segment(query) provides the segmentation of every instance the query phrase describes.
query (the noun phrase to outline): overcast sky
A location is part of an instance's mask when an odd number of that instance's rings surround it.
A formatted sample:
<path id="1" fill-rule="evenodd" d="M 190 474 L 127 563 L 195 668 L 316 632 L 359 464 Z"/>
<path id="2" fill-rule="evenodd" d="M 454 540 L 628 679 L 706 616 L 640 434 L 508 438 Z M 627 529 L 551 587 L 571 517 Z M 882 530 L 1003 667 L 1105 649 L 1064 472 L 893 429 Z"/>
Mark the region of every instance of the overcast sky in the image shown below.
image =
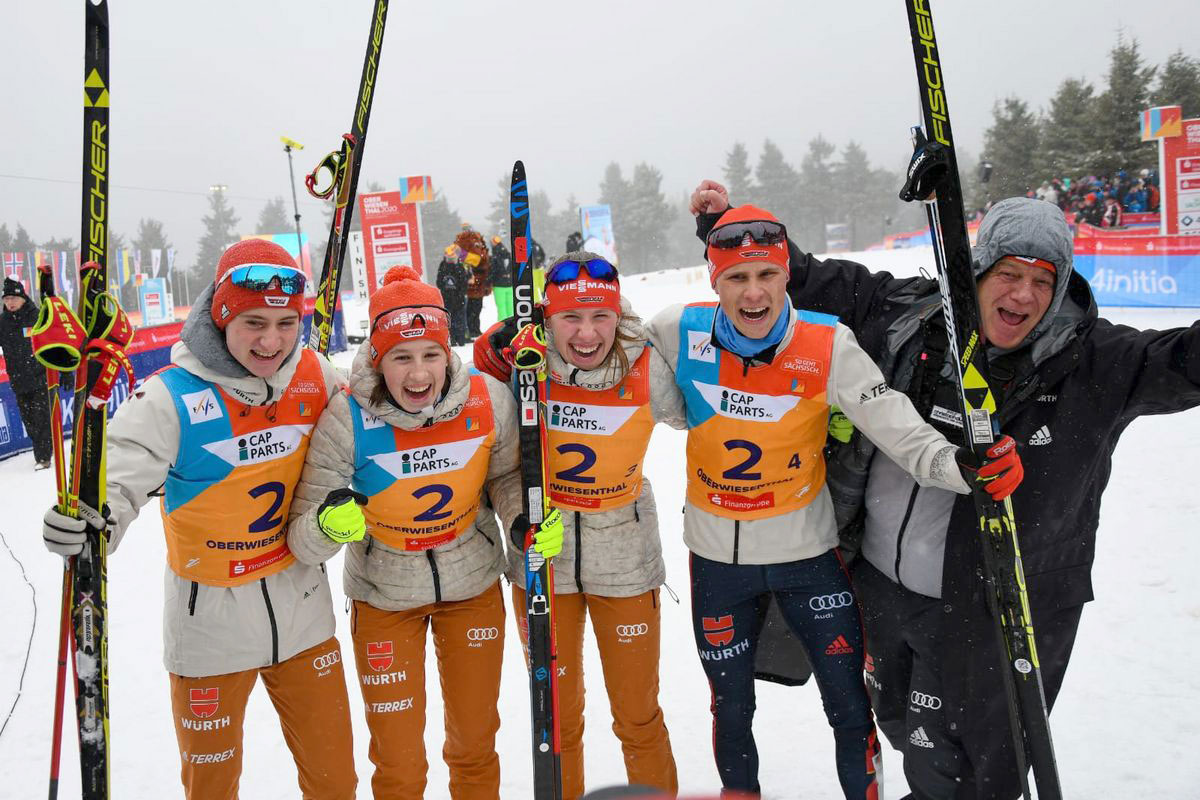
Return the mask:
<path id="1" fill-rule="evenodd" d="M 878 165 L 899 169 L 906 163 L 907 129 L 916 116 L 915 78 L 902 0 L 690 2 L 663 0 L 577 2 L 454 0 L 395 2 L 391 4 L 362 176 L 394 188 L 400 175 L 428 174 L 465 218 L 482 227 L 497 181 L 518 157 L 525 161 L 532 189 L 545 188 L 558 209 L 573 192 L 580 202 L 594 201 L 606 163 L 617 160 L 628 175 L 636 162 L 647 161 L 662 170 L 664 189 L 672 199 L 706 176 L 716 177 L 733 141 L 744 141 L 756 161 L 764 137 L 773 139 L 794 164 L 817 133 L 840 145 L 855 138 Z M 186 264 L 194 254 L 210 184 L 224 184 L 248 233 L 267 198 L 290 195 L 287 163 L 279 137 L 285 134 L 305 145 L 296 162 L 304 230 L 318 240 L 327 235 L 318 203 L 305 195 L 299 178 L 348 131 L 373 7 L 369 0 L 111 0 L 111 230 L 133 237 L 140 217 L 159 218 Z M 1011 93 L 1043 107 L 1063 78 L 1077 76 L 1101 83 L 1118 29 L 1137 39 L 1148 62 L 1160 63 L 1176 48 L 1200 57 L 1194 0 L 1057 0 L 1053 2 L 942 0 L 934 5 L 952 115 L 961 146 L 977 154 L 995 101 Z M 0 153 L 0 222 L 24 225 L 36 240 L 65 235 L 79 241 L 83 1 L 3 2 L 0 12 Z"/>

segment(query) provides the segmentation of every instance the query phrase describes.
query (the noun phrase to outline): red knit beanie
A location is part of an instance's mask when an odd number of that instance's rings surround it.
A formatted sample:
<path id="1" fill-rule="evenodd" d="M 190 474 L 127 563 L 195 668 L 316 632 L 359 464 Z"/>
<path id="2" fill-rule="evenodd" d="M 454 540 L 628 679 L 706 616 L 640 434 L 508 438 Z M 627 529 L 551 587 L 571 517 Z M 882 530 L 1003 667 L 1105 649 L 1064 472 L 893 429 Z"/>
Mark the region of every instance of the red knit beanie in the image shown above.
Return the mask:
<path id="1" fill-rule="evenodd" d="M 384 355 L 400 342 L 418 339 L 431 339 L 440 345 L 449 357 L 449 316 L 443 305 L 442 294 L 438 289 L 423 282 L 417 272 L 411 266 L 394 266 L 386 272 L 382 286 L 370 297 L 369 308 L 371 323 L 370 341 L 372 363 L 377 368 Z"/>
<path id="2" fill-rule="evenodd" d="M 225 251 L 218 263 L 211 309 L 212 318 L 219 329 L 223 330 L 232 319 L 242 312 L 256 308 L 288 308 L 295 311 L 302 317 L 304 312 L 304 293 L 286 294 L 274 283 L 264 291 L 258 291 L 235 285 L 230 279 L 221 280 L 227 273 L 236 268 L 256 264 L 262 264 L 297 269 L 296 263 L 284 248 L 268 240 L 260 239 L 247 239 L 234 244 Z"/>
<path id="3" fill-rule="evenodd" d="M 789 255 L 786 241 L 771 245 L 762 245 L 752 241 L 748 234 L 739 246 L 727 248 L 708 246 L 706 250 L 710 274 L 710 283 L 714 288 L 720 274 L 731 267 L 746 262 L 766 262 L 778 266 L 786 273 L 789 269 Z M 723 226 L 733 223 L 761 221 L 779 222 L 775 216 L 766 210 L 750 205 L 743 205 L 729 209 L 721 216 L 713 227 L 713 231 Z"/>

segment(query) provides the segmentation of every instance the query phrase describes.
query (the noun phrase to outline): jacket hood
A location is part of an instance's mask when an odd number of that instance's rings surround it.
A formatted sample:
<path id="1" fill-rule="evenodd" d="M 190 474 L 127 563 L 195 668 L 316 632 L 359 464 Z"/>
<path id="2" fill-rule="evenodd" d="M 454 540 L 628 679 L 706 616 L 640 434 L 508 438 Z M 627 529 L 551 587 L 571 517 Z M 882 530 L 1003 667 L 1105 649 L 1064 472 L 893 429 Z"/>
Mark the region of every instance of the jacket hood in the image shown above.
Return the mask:
<path id="1" fill-rule="evenodd" d="M 1051 326 L 1067 292 L 1073 272 L 1073 238 L 1062 212 L 1055 204 L 1042 200 L 1021 197 L 1005 199 L 995 204 L 982 220 L 972 252 L 973 268 L 977 280 L 1004 256 L 1013 255 L 1043 259 L 1054 264 L 1057 269 L 1054 296 L 1045 314 L 1022 344 L 1027 344 L 1037 339 Z"/>
<path id="2" fill-rule="evenodd" d="M 224 332 L 217 328 L 211 317 L 213 286 L 209 285 L 196 300 L 182 329 L 179 342 L 172 346 L 171 361 L 205 380 L 219 384 L 240 400 L 251 405 L 260 405 L 279 398 L 290 383 L 299 361 L 303 346 L 303 336 L 299 335 L 292 351 L 275 374 L 264 379 L 255 376 L 231 355 L 226 345 Z"/>

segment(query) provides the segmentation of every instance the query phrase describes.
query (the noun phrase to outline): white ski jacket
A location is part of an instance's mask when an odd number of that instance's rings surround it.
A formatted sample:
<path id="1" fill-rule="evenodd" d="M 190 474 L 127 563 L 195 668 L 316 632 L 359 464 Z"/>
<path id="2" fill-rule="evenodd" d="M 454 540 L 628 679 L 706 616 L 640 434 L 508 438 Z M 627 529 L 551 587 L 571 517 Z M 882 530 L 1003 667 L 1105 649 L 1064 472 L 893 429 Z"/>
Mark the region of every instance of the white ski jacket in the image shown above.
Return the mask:
<path id="1" fill-rule="evenodd" d="M 881 450 L 925 486 L 935 486 L 962 494 L 969 491 L 954 459 L 956 447 L 921 419 L 905 395 L 889 390 L 877 366 L 858 345 L 850 329 L 836 323 L 826 394 L 829 405 L 838 405 L 849 419 Z M 807 507 L 764 519 L 740 520 L 717 516 L 685 502 L 684 517 L 684 539 L 690 551 L 704 558 L 724 563 L 759 564 L 783 563 L 820 556 L 838 544 L 837 527 L 828 488 L 823 485 L 818 495 Z M 657 314 L 649 324 L 650 339 L 672 373 L 673 400 L 666 413 L 680 418 L 686 415 L 685 398 L 673 379 L 680 358 L 690 356 L 690 352 L 680 353 L 682 305 L 674 305 Z M 790 327 L 776 350 L 783 352 L 795 328 Z M 794 318 L 796 313 L 789 307 L 787 313 Z"/>
<path id="2" fill-rule="evenodd" d="M 186 677 L 203 677 L 268 666 L 286 660 L 334 635 L 332 601 L 324 568 L 296 562 L 281 572 L 234 587 L 212 587 L 179 577 L 167 566 L 164 581 L 164 666 L 169 672 Z M 141 507 L 161 494 L 170 466 L 175 462 L 180 444 L 180 419 L 173 399 L 161 378 L 150 377 L 122 404 L 108 425 L 107 474 L 108 503 L 116 523 L 110 534 L 109 552 L 116 551 Z M 208 312 L 211 289 L 196 302 L 180 342 L 172 347 L 171 362 L 220 388 L 248 405 L 264 406 L 281 396 L 291 382 L 301 355 L 300 344 L 271 378 L 232 377 L 207 365 L 223 358 L 232 361 Z M 345 380 L 324 357 L 320 358 L 327 395 L 335 395 Z M 191 348 L 195 348 L 210 355 L 203 362 Z M 212 520 L 213 530 L 220 530 L 221 519 Z"/>

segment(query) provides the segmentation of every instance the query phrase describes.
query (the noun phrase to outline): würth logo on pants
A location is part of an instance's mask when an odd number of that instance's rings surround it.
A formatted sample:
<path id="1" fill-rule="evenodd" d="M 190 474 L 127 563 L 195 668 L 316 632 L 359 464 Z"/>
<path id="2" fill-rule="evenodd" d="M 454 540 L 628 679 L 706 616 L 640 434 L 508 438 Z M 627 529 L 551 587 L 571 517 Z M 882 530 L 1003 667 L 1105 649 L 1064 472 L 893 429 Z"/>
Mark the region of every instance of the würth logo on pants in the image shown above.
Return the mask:
<path id="1" fill-rule="evenodd" d="M 733 639 L 734 634 L 732 614 L 719 617 L 703 617 L 702 622 L 704 637 L 710 645 L 717 647 L 728 645 Z"/>
<path id="2" fill-rule="evenodd" d="M 390 668 L 393 663 L 393 641 L 382 641 L 380 642 L 368 642 L 366 646 L 366 660 L 371 669 L 377 672 L 381 672 Z"/>
<path id="3" fill-rule="evenodd" d="M 214 716 L 217 712 L 219 704 L 219 687 L 198 689 L 189 689 L 189 700 L 191 711 L 196 717 L 204 719 Z"/>

